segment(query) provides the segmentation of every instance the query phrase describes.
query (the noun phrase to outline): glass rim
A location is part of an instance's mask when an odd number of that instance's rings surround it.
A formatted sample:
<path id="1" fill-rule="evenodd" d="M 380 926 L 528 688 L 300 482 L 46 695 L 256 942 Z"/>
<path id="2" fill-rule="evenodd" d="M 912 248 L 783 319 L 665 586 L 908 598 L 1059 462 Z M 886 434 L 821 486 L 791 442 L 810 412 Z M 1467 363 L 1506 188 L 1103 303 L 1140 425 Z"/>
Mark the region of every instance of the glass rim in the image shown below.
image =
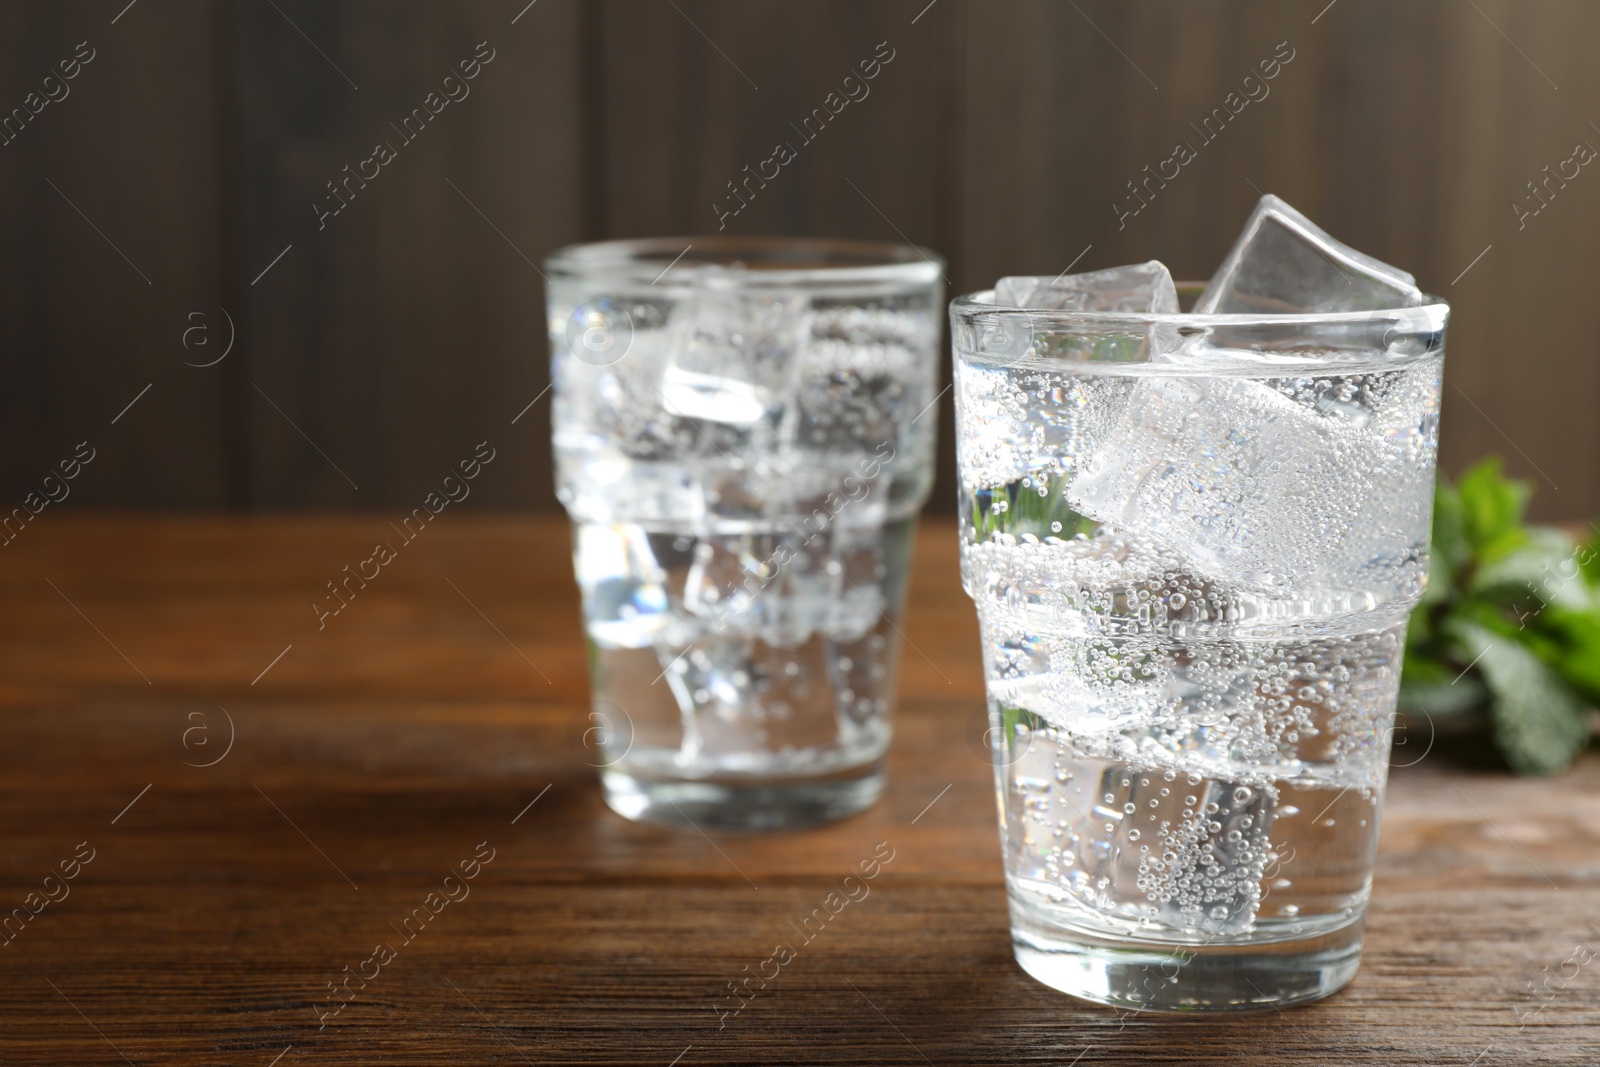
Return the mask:
<path id="1" fill-rule="evenodd" d="M 757 286 L 894 282 L 923 285 L 943 279 L 944 259 L 922 246 L 906 243 L 806 237 L 717 235 L 693 237 L 652 237 L 573 243 L 557 249 L 543 261 L 547 272 L 565 277 L 599 274 L 623 280 L 641 280 L 652 285 L 670 271 L 677 272 L 676 285 L 705 285 L 713 280 Z M 737 268 L 712 272 L 692 268 L 709 266 Z"/>
<path id="2" fill-rule="evenodd" d="M 1190 312 L 1165 313 L 1025 308 L 993 303 L 993 288 L 960 294 L 950 301 L 950 313 L 970 318 L 990 313 L 1006 317 L 1025 316 L 1035 323 L 1059 324 L 1081 323 L 1106 325 L 1241 326 L 1283 327 L 1288 325 L 1327 326 L 1367 324 L 1389 317 L 1404 321 L 1415 321 L 1420 316 L 1431 322 L 1437 319 L 1441 325 L 1448 319 L 1450 308 L 1446 299 L 1424 292 L 1423 303 L 1415 306 L 1332 312 L 1199 314 Z M 1206 283 L 1188 281 L 1174 283 L 1179 292 L 1202 289 Z"/>

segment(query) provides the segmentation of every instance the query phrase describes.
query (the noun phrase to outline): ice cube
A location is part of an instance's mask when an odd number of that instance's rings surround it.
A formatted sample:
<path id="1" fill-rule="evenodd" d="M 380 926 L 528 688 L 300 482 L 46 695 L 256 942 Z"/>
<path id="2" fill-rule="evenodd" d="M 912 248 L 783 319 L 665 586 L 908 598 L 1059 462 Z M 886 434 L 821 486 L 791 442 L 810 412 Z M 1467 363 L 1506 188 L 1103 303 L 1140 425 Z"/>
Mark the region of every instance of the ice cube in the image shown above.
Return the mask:
<path id="1" fill-rule="evenodd" d="M 1276 805 L 1276 790 L 1268 783 L 1251 785 L 1208 778 L 1191 785 L 1192 775 L 1180 775 L 1172 783 L 1197 800 L 1192 807 L 1168 803 L 1166 812 L 1150 805 L 1170 799 L 1151 797 L 1163 776 L 1139 775 L 1140 786 L 1130 788 L 1130 798 L 1138 810 L 1129 820 L 1128 832 L 1146 826 L 1153 837 L 1150 853 L 1139 853 L 1137 886 L 1158 901 L 1158 920 L 1170 926 L 1222 934 L 1245 932 L 1252 928 L 1261 898 L 1261 876 L 1271 857 L 1270 832 Z"/>
<path id="2" fill-rule="evenodd" d="M 954 367 L 955 400 L 961 426 L 982 427 L 983 432 L 969 434 L 962 443 L 958 466 L 962 483 L 969 491 L 1004 485 L 1025 477 L 1043 439 L 1043 428 L 1030 420 L 1030 398 L 1018 380 L 1016 368 L 985 366 L 959 359 Z"/>
<path id="3" fill-rule="evenodd" d="M 1107 754 L 1133 754 L 1133 749 L 1121 744 L 1122 731 L 1136 730 L 1154 721 L 1166 710 L 1165 687 L 1167 668 L 1161 648 L 1147 639 L 1085 639 L 1046 632 L 1024 620 L 984 611 L 985 648 L 989 650 L 989 688 L 993 698 L 1005 706 L 1026 712 L 1044 723 L 1069 731 L 1079 741 Z"/>
<path id="4" fill-rule="evenodd" d="M 856 503 L 866 513 L 856 515 L 844 510 L 837 516 L 830 530 L 823 570 L 831 580 L 831 594 L 820 626 L 832 640 L 853 642 L 872 630 L 891 606 L 891 600 L 884 590 L 889 571 L 885 559 L 881 525 L 882 507 L 869 511 L 870 498 Z"/>
<path id="5" fill-rule="evenodd" d="M 1369 587 L 1373 568 L 1392 570 L 1403 561 L 1386 561 L 1396 543 L 1411 544 L 1407 531 L 1425 526 L 1425 498 L 1376 491 L 1372 473 L 1392 469 L 1398 456 L 1394 442 L 1337 405 L 1306 404 L 1268 383 L 1224 376 L 1150 377 L 1139 382 L 1119 419 L 1066 489 L 1066 498 L 1077 512 L 1147 539 L 1183 557 L 1203 575 L 1270 595 L 1323 587 L 1349 590 Z"/>
<path id="6" fill-rule="evenodd" d="M 668 659 L 668 649 L 658 649 L 667 679 L 683 713 L 685 726 L 682 754 L 687 761 L 713 761 L 728 770 L 767 770 L 775 754 L 830 746 L 838 740 L 840 727 L 830 678 L 828 645 L 820 635 L 792 648 L 775 648 L 758 639 L 706 635 Z"/>
<path id="7" fill-rule="evenodd" d="M 630 524 L 603 525 L 587 524 L 580 525 L 574 565 L 582 593 L 587 635 L 602 648 L 647 648 L 667 623 L 668 600 L 664 584 L 667 577 L 654 557 L 648 536 L 642 527 Z"/>
<path id="8" fill-rule="evenodd" d="M 1177 313 L 1178 305 L 1175 288 L 1167 268 L 1157 260 L 1146 263 L 1069 276 L 1003 278 L 996 284 L 995 303 L 1042 312 L 1038 315 L 1009 315 L 985 336 L 985 353 L 1006 363 L 1052 365 L 1062 362 L 1148 362 L 1179 346 L 1177 326 L 1155 322 L 1147 325 L 1073 319 L 1059 324 L 1047 311 L 1100 313 Z"/>
<path id="9" fill-rule="evenodd" d="M 809 335 L 802 352 L 796 398 L 796 440 L 801 447 L 823 451 L 869 452 L 885 444 L 897 444 L 903 428 L 934 399 L 934 370 L 919 354 L 935 343 L 922 317 L 884 308 L 823 307 L 812 312 Z"/>
<path id="10" fill-rule="evenodd" d="M 705 512 L 704 494 L 695 472 L 681 462 L 656 462 L 633 459 L 610 448 L 596 447 L 585 453 L 557 452 L 558 485 L 557 494 L 574 519 L 580 522 L 610 524 L 632 521 L 648 524 L 699 524 Z"/>
<path id="11" fill-rule="evenodd" d="M 796 647 L 824 628 L 831 609 L 841 595 L 839 574 L 831 552 L 832 538 L 827 531 L 814 535 L 791 530 L 780 535 L 762 536 L 763 549 L 762 571 L 770 577 L 754 594 L 760 635 L 765 642 L 779 648 Z"/>
<path id="12" fill-rule="evenodd" d="M 738 533 L 734 534 L 704 534 L 697 540 L 685 578 L 682 595 L 664 640 L 676 646 L 690 645 L 704 636 L 760 636 L 777 646 L 791 646 L 807 640 L 827 610 L 831 584 L 817 591 L 817 566 L 798 533 Z"/>
<path id="13" fill-rule="evenodd" d="M 704 534 L 696 543 L 682 593 L 682 610 L 690 617 L 687 621 L 699 629 L 709 622 L 718 630 L 740 632 L 752 629 L 744 622 L 751 609 L 755 591 L 764 578 L 759 572 L 760 563 L 750 535 L 717 536 Z M 688 643 L 691 638 L 683 638 L 682 643 Z"/>
<path id="14" fill-rule="evenodd" d="M 1276 790 L 1269 782 L 1251 783 L 1210 778 L 1169 765 L 1140 765 L 1082 757 L 1061 762 L 1048 811 L 1040 813 L 1064 827 L 1049 875 L 1070 897 L 1107 917 L 1177 931 L 1222 934 L 1245 933 L 1252 928 L 1261 900 L 1261 878 L 1273 854 L 1269 837 L 1276 806 Z M 1057 746 L 1036 744 L 1026 759 Z"/>
<path id="15" fill-rule="evenodd" d="M 841 728 L 848 737 L 854 735 L 858 740 L 873 736 L 887 737 L 887 720 L 894 687 L 894 650 L 890 645 L 891 628 L 887 620 L 879 617 L 877 625 L 865 635 L 854 640 L 842 641 L 830 637 L 827 644 L 832 684 L 837 696 Z"/>
<path id="16" fill-rule="evenodd" d="M 614 363 L 596 364 L 559 352 L 552 363 L 555 394 L 553 425 L 558 453 L 583 454 L 604 448 L 629 457 L 652 458 L 674 452 L 670 418 L 664 416 L 658 384 L 673 345 L 665 329 L 635 330 L 625 356 Z"/>
<path id="17" fill-rule="evenodd" d="M 798 361 L 805 325 L 806 298 L 796 294 L 711 288 L 695 292 L 684 304 L 674 337 L 675 346 L 661 375 L 661 393 L 666 411 L 673 415 L 743 427 L 759 422 L 764 416 L 781 411 Z"/>
<path id="18" fill-rule="evenodd" d="M 995 304 L 1020 308 L 1081 311 L 1147 313 L 1176 313 L 1179 309 L 1175 287 L 1168 269 L 1159 260 L 1072 275 L 1049 277 L 1010 276 L 1000 279 L 995 286 Z"/>
<path id="19" fill-rule="evenodd" d="M 983 634 L 990 650 L 989 689 L 993 699 L 1070 734 L 1078 751 L 1093 757 L 1188 768 L 1214 777 L 1233 778 L 1274 768 L 1276 773 L 1294 774 L 1293 747 L 1279 744 L 1288 728 L 1257 689 L 1263 664 L 1256 644 L 1225 641 L 1175 642 L 1143 634 L 1124 636 L 1063 634 L 992 609 L 983 610 Z"/>
<path id="20" fill-rule="evenodd" d="M 1232 248 L 1192 310 L 1202 314 L 1280 314 L 1373 310 L 1421 305 L 1422 295 L 1411 275 L 1340 243 L 1280 198 L 1268 193 L 1260 200 Z"/>
<path id="21" fill-rule="evenodd" d="M 705 534 L 698 539 L 685 577 L 682 594 L 663 640 L 672 645 L 685 646 L 705 636 L 758 636 L 773 647 L 788 648 L 804 643 L 841 609 L 841 572 L 833 559 L 830 536 L 796 529 L 773 533 Z"/>

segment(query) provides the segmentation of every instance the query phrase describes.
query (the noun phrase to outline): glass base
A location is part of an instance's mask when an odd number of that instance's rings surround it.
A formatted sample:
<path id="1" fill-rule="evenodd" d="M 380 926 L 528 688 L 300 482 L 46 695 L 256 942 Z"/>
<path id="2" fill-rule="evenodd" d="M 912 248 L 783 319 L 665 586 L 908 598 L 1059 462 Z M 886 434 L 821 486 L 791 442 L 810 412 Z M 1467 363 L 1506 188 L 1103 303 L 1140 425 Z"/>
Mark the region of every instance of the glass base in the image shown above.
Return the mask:
<path id="1" fill-rule="evenodd" d="M 615 812 L 634 820 L 710 830 L 758 832 L 804 828 L 848 818 L 870 807 L 880 797 L 886 781 L 884 760 L 825 776 L 800 779 L 648 779 L 610 768 L 600 771 L 605 801 Z"/>
<path id="2" fill-rule="evenodd" d="M 1188 945 L 1105 938 L 1061 927 L 1013 898 L 1011 916 L 1015 959 L 1030 976 L 1051 987 L 1087 1001 L 1142 1011 L 1178 1013 L 1236 1012 L 1277 1008 L 1319 999 L 1340 989 L 1353 978 L 1359 965 L 1362 942 L 1362 915 L 1339 928 L 1308 939 L 1274 942 Z"/>

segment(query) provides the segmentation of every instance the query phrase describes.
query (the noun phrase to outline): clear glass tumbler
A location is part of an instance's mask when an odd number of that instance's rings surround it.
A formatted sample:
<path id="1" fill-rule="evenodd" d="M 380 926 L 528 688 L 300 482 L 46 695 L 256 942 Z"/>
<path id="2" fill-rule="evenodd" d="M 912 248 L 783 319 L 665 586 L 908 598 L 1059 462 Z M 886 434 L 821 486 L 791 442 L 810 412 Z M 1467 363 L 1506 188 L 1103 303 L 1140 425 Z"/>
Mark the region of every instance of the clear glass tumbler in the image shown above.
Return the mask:
<path id="1" fill-rule="evenodd" d="M 963 581 L 979 612 L 1015 957 L 1026 971 L 1047 985 L 1093 1001 L 1156 1011 L 1227 1011 L 1286 1005 L 1327 995 L 1352 979 L 1359 962 L 1408 616 L 1425 587 L 1447 308 L 1441 301 L 1394 311 L 1273 316 L 1079 313 L 1001 308 L 986 291 L 952 302 Z"/>
<path id="2" fill-rule="evenodd" d="M 577 579 L 582 589 L 593 701 L 589 718 L 607 804 L 629 818 L 729 829 L 782 829 L 847 817 L 873 804 L 883 787 L 899 652 L 898 628 L 917 514 L 933 478 L 942 275 L 938 259 L 917 248 L 833 240 L 696 238 L 607 242 L 563 248 L 546 262 L 558 494 L 573 520 Z"/>

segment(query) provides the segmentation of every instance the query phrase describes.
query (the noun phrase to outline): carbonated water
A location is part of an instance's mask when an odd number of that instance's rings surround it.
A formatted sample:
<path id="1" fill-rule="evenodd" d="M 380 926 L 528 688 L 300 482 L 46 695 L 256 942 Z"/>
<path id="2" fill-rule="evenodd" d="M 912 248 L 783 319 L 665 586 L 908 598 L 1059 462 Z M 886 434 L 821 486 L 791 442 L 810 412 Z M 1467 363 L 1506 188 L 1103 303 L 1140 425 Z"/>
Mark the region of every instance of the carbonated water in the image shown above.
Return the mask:
<path id="1" fill-rule="evenodd" d="M 1219 348 L 1130 363 L 993 358 L 958 341 L 956 384 L 960 438 L 963 579 L 979 608 L 996 753 L 1004 854 L 1013 902 L 1053 926 L 1097 937 L 1195 945 L 1310 937 L 1358 919 L 1368 892 L 1407 617 L 1424 587 L 1442 355 L 1435 343 L 1293 361 Z"/>
<path id="2" fill-rule="evenodd" d="M 583 597 L 595 710 L 606 770 L 649 782 L 777 782 L 846 772 L 880 762 L 889 740 L 901 611 L 916 512 L 929 490 L 935 415 L 919 418 L 934 400 L 937 289 L 925 283 L 845 299 L 754 283 L 742 271 L 685 262 L 659 285 L 597 298 L 592 283 L 552 278 L 550 290 L 558 492 L 574 521 L 576 570 Z"/>

